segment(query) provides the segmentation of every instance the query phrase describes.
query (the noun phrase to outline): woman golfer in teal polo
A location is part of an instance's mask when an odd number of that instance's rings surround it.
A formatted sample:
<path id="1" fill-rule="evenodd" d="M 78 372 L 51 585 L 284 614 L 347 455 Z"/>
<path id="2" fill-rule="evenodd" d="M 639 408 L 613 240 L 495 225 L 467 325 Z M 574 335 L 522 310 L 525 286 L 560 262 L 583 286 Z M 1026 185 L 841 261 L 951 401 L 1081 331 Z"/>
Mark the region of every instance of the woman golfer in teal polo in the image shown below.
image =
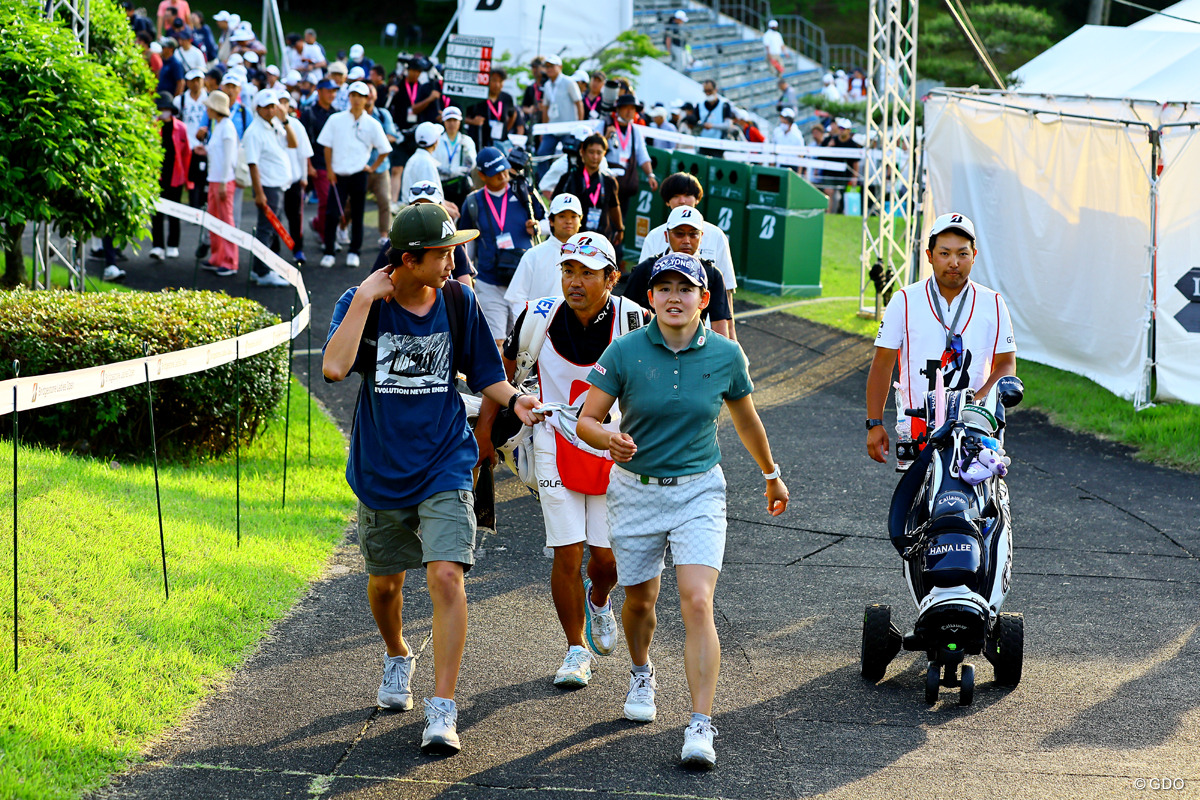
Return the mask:
<path id="1" fill-rule="evenodd" d="M 741 346 L 700 325 L 700 314 L 709 299 L 705 269 L 694 256 L 674 252 L 658 260 L 652 269 L 648 299 L 657 316 L 649 325 L 611 342 L 589 375 L 591 386 L 579 420 L 578 433 L 592 447 L 608 450 L 614 461 L 607 496 L 607 513 L 619 584 L 626 588 L 622 619 L 632 662 L 630 686 L 623 712 L 628 719 L 649 723 L 656 718 L 654 670 L 648 653 L 656 624 L 655 610 L 667 544 L 672 549 L 686 634 L 684 660 L 693 713 L 685 732 L 681 759 L 685 766 L 711 768 L 716 762 L 711 714 L 720 662 L 720 645 L 713 617 L 713 594 L 723 559 L 726 534 L 726 489 L 715 432 L 722 403 L 728 407 L 739 438 L 764 472 L 768 513 L 778 516 L 787 508 L 788 494 L 751 396 L 753 386 Z M 622 415 L 619 434 L 600 426 L 616 400 Z"/>

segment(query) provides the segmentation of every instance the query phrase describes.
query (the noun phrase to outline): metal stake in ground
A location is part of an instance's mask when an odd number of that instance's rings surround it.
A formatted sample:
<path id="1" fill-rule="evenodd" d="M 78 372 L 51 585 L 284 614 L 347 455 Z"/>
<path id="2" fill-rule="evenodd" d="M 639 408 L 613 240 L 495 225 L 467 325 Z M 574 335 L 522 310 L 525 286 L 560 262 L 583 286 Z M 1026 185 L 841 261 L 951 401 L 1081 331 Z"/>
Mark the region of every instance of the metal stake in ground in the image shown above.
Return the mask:
<path id="1" fill-rule="evenodd" d="M 308 301 L 308 306 L 310 312 L 307 330 L 306 364 L 308 393 L 307 396 L 307 449 L 308 461 L 311 466 L 311 419 L 312 385 L 312 371 L 311 367 L 312 349 L 311 293 L 311 291 L 307 291 Z"/>
<path id="2" fill-rule="evenodd" d="M 18 473 L 18 441 L 17 386 L 13 386 L 13 405 L 12 428 L 13 450 L 13 644 L 14 674 L 19 668 L 18 629 L 19 610 L 18 603 L 18 487 L 17 483 Z M 13 360 L 13 366 L 14 378 L 19 377 L 20 360 Z"/>
<path id="3" fill-rule="evenodd" d="M 288 373 L 285 388 L 286 399 L 285 404 L 285 436 L 283 458 L 283 482 L 281 508 L 286 508 L 286 490 L 288 449 L 290 418 L 290 382 L 292 374 L 292 362 L 294 350 L 294 340 L 291 336 L 291 330 L 289 325 L 288 362 Z M 293 300 L 290 322 L 295 319 L 295 301 Z"/>
<path id="4" fill-rule="evenodd" d="M 169 601 L 169 590 L 165 552 L 165 538 L 163 530 L 163 524 L 157 453 L 152 391 L 148 360 L 144 362 L 148 402 L 149 416 L 157 508 L 160 537 L 160 548 L 163 576 L 165 598 Z M 144 354 L 148 359 L 149 351 L 148 344 L 143 344 Z"/>
<path id="5" fill-rule="evenodd" d="M 240 523 L 241 519 L 240 494 L 240 407 L 241 403 L 240 386 L 240 322 L 235 327 L 235 359 L 234 366 L 235 388 L 235 427 L 234 431 L 235 453 L 235 481 L 236 491 L 235 510 L 237 545 L 240 549 Z"/>

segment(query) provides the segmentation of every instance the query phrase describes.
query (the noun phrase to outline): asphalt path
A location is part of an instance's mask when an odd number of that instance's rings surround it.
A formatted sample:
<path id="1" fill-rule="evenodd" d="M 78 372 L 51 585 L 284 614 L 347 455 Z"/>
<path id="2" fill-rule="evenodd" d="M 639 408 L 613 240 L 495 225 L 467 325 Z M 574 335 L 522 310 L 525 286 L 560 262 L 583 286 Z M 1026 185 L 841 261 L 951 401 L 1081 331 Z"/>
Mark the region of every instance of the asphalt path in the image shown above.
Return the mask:
<path id="1" fill-rule="evenodd" d="M 993 686 L 991 666 L 979 656 L 975 704 L 961 708 L 952 689 L 932 708 L 923 703 L 924 657 L 902 652 L 876 686 L 858 675 L 863 605 L 890 602 L 901 627 L 912 624 L 913 608 L 883 526 L 895 474 L 865 456 L 863 389 L 872 349 L 868 342 L 786 314 L 767 314 L 737 325 L 756 383 L 755 397 L 793 500 L 785 516 L 768 517 L 758 472 L 726 419 L 719 430 L 728 491 L 729 542 L 716 596 L 716 620 L 724 655 L 715 711 L 719 765 L 711 774 L 685 772 L 676 765 L 690 706 L 682 666 L 683 633 L 673 575 L 665 573 L 654 649 L 659 681 L 659 720 L 644 726 L 621 718 L 628 666 L 623 641 L 585 689 L 566 693 L 550 684 L 566 647 L 552 607 L 538 504 L 510 476 L 498 484 L 499 533 L 478 539 L 478 562 L 467 578 L 470 628 L 457 699 L 463 751 L 453 758 L 427 757 L 419 752 L 422 714 L 381 712 L 374 705 L 384 652 L 365 601 L 365 575 L 351 529 L 320 580 L 222 687 L 147 750 L 146 760 L 95 794 L 101 798 L 618 798 L 955 798 L 1200 797 L 1200 606 L 1199 478 L 1135 461 L 1124 448 L 1057 428 L 1035 411 L 1012 413 L 1007 441 L 1016 544 L 1013 585 L 1004 609 L 1025 613 L 1025 677 L 1015 690 Z M 305 269 L 313 300 L 313 348 L 320 349 L 335 298 L 367 273 L 366 268 Z M 192 260 L 154 264 L 139 256 L 126 264 L 129 285 L 144 289 L 192 285 Z M 415 648 L 426 642 L 432 620 L 423 574 L 414 571 L 406 587 L 407 640 Z M 248 286 L 243 275 L 229 280 L 199 272 L 196 286 L 251 296 L 286 316 L 291 292 Z M 345 429 L 358 381 L 326 386 L 320 380 L 318 354 L 313 392 Z M 418 698 L 432 690 L 432 647 L 423 648 L 413 685 Z M 306 376 L 305 336 L 293 365 Z M 194 234 L 185 230 L 184 253 L 194 247 Z"/>

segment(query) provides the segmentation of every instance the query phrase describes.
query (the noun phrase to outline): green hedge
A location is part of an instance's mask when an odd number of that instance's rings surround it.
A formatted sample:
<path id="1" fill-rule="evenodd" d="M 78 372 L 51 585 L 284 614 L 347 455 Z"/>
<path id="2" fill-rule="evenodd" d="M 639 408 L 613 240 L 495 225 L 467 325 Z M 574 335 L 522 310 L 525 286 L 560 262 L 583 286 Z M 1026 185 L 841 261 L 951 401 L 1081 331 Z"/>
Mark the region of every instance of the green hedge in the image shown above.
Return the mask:
<path id="1" fill-rule="evenodd" d="M 62 372 L 142 357 L 144 343 L 154 355 L 227 339 L 280 322 L 279 318 L 254 301 L 214 292 L 194 291 L 86 294 L 18 289 L 0 294 L 0 377 L 11 377 L 11 360 L 20 359 L 22 376 Z M 233 445 L 236 401 L 233 363 L 186 376 L 154 382 L 155 420 L 160 456 L 183 460 L 220 454 Z M 20 439 L 94 454 L 148 456 L 149 420 L 144 387 L 132 387 L 21 414 Z M 251 442 L 283 395 L 288 373 L 286 345 L 240 361 L 241 441 Z"/>

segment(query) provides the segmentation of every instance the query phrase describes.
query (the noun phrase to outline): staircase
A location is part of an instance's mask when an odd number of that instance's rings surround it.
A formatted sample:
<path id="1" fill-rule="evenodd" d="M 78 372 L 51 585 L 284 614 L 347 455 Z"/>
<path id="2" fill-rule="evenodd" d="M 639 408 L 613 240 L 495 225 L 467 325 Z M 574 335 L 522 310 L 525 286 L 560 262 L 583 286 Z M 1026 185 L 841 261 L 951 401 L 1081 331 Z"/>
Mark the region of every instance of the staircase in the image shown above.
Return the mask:
<path id="1" fill-rule="evenodd" d="M 737 106 L 774 122 L 778 96 L 777 77 L 766 61 L 761 37 L 769 19 L 776 19 L 790 53 L 785 59 L 785 77 L 800 97 L 818 92 L 833 49 L 844 62 L 837 65 L 847 69 L 857 66 L 866 67 L 865 54 L 860 49 L 826 44 L 824 30 L 798 15 L 771 16 L 768 0 L 710 0 L 705 4 L 690 0 L 634 0 L 634 28 L 649 36 L 656 46 L 662 47 L 666 23 L 677 10 L 684 10 L 689 15 L 685 30 L 696 65 L 685 73 L 696 81 L 714 80 L 721 94 Z M 854 63 L 860 53 L 863 64 Z"/>

